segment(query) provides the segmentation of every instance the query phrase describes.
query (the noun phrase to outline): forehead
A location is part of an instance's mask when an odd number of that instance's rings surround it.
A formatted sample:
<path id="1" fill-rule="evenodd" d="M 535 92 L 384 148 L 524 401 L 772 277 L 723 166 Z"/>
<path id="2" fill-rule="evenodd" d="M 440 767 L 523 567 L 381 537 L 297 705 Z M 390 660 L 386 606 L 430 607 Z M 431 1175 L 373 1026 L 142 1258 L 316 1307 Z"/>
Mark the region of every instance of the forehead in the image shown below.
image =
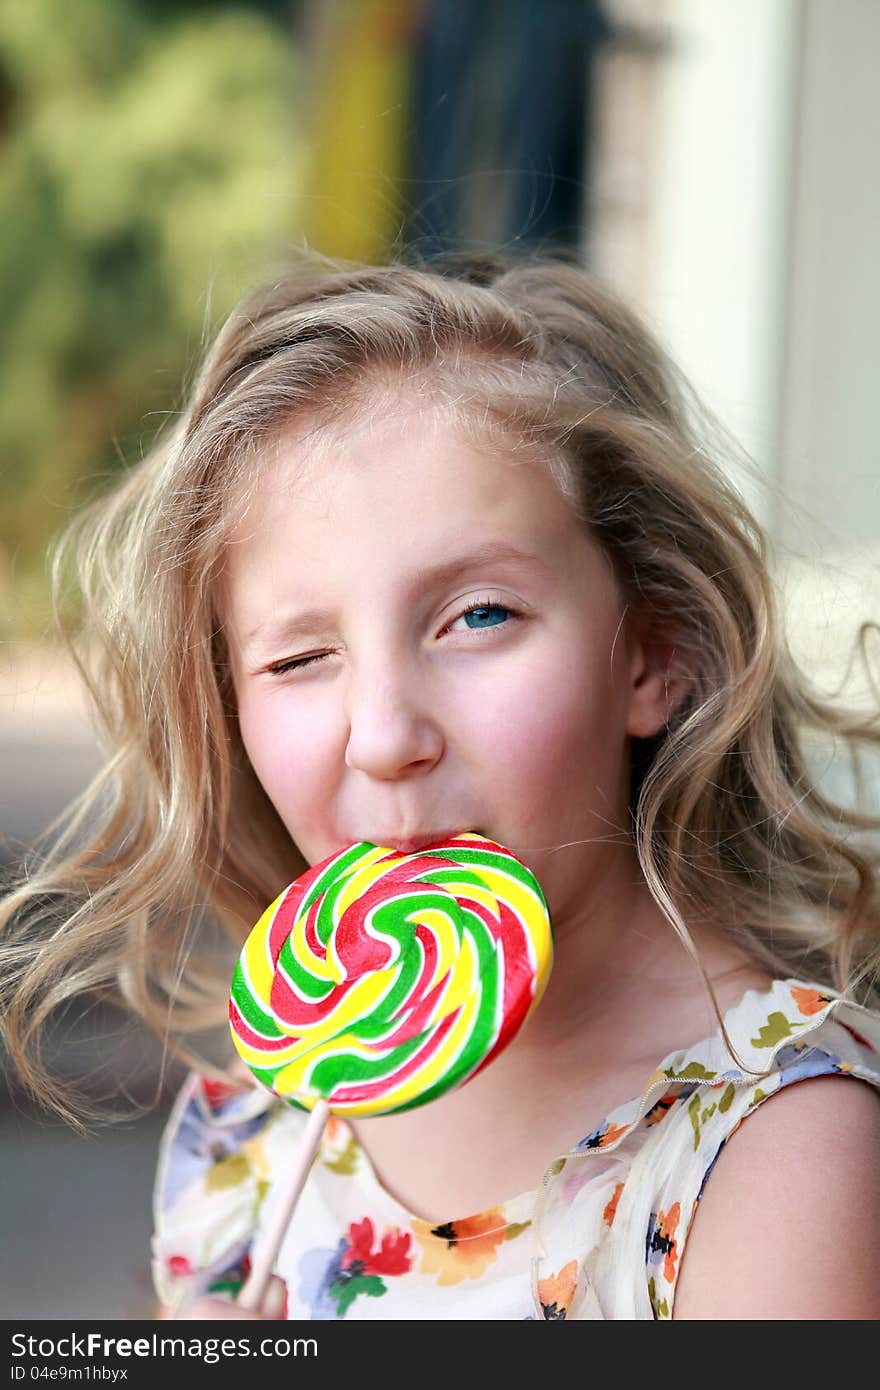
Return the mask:
<path id="1" fill-rule="evenodd" d="M 295 428 L 279 435 L 274 447 L 264 455 L 255 487 L 228 534 L 220 580 L 220 610 L 240 639 L 264 622 L 267 609 L 327 611 L 349 603 L 353 594 L 408 604 L 421 588 L 427 574 L 455 583 L 443 567 L 450 559 L 513 548 L 537 559 L 531 570 L 549 582 L 582 584 L 597 577 L 601 585 L 615 585 L 603 551 L 579 518 L 553 475 L 548 457 L 505 436 L 501 431 L 469 427 L 450 410 L 394 400 L 381 409 L 378 400 L 369 417 Z M 485 564 L 486 575 L 505 566 L 527 573 L 521 561 Z"/>
<path id="2" fill-rule="evenodd" d="M 230 509 L 229 541 L 234 549 L 282 520 L 288 536 L 337 526 L 369 533 L 379 524 L 422 528 L 424 535 L 458 521 L 493 526 L 502 520 L 539 540 L 543 530 L 583 536 L 586 531 L 563 492 L 547 452 L 453 409 L 392 397 L 374 402 L 374 410 L 332 423 L 298 421 L 295 427 L 281 432 L 258 460 L 256 476 Z"/>

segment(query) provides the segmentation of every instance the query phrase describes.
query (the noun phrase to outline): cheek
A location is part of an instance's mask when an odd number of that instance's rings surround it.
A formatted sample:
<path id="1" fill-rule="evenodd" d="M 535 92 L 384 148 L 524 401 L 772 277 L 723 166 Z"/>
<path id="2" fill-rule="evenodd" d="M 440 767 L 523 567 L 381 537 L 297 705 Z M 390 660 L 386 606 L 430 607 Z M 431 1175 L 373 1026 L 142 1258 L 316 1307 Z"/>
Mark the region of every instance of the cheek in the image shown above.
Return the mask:
<path id="1" fill-rule="evenodd" d="M 296 713 L 284 707 L 283 692 L 270 692 L 281 696 L 277 699 L 251 696 L 240 701 L 238 718 L 242 741 L 257 777 L 291 835 L 294 836 L 309 808 L 317 803 L 321 790 L 322 778 L 326 778 L 327 761 L 320 732 L 299 707 Z"/>
<path id="2" fill-rule="evenodd" d="M 508 680 L 474 703 L 473 728 L 475 737 L 502 769 L 534 770 L 535 776 L 547 779 L 570 769 L 572 760 L 593 759 L 608 755 L 609 736 L 623 728 L 623 718 L 609 681 L 586 660 L 567 656 L 544 657 L 532 653 L 517 670 L 510 671 Z"/>
<path id="3" fill-rule="evenodd" d="M 625 712 L 621 695 L 615 692 L 607 665 L 602 670 L 589 652 L 560 656 L 558 651 L 532 655 L 518 674 L 476 706 L 469 743 L 480 750 L 483 763 L 491 767 L 498 790 L 494 805 L 518 806 L 517 821 L 533 826 L 535 832 L 584 818 L 590 806 L 597 806 L 604 816 L 611 816 L 617 797 L 624 740 Z"/>
<path id="4" fill-rule="evenodd" d="M 624 692 L 612 684 L 607 655 L 603 666 L 591 650 L 558 655 L 539 663 L 494 704 L 490 715 L 484 714 L 478 732 L 488 753 L 492 790 L 490 802 L 510 844 L 538 876 L 554 921 L 559 923 L 582 905 L 586 885 L 602 875 L 609 844 L 618 842 L 626 821 L 623 767 L 626 749 Z"/>

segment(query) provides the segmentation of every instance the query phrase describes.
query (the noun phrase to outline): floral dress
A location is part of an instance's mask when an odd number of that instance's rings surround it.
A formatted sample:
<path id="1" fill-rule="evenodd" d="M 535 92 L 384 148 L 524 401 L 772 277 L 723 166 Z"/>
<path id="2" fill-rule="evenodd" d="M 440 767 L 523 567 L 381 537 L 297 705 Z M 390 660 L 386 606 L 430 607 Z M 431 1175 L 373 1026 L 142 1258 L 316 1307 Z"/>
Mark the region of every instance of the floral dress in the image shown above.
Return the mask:
<path id="1" fill-rule="evenodd" d="M 552 1158 L 537 1189 L 489 1209 L 434 1225 L 414 1215 L 384 1189 L 348 1123 L 331 1116 L 274 1267 L 286 1284 L 290 1319 L 666 1319 L 672 1316 L 679 1267 L 698 1202 L 722 1146 L 749 1114 L 783 1087 L 806 1078 L 832 1073 L 864 1079 L 880 1089 L 880 1017 L 816 985 L 785 978 L 766 991 L 750 990 L 723 1019 L 746 1071 L 734 1061 L 720 1033 L 662 1059 L 640 1096 L 620 1106 L 570 1151 Z M 307 1120 L 305 1113 L 246 1083 L 226 1086 L 191 1072 L 175 1104 L 162 1142 L 154 1202 L 153 1272 L 158 1299 L 174 1311 L 201 1292 L 233 1296 L 247 1274 L 251 1247 L 266 1222 Z"/>

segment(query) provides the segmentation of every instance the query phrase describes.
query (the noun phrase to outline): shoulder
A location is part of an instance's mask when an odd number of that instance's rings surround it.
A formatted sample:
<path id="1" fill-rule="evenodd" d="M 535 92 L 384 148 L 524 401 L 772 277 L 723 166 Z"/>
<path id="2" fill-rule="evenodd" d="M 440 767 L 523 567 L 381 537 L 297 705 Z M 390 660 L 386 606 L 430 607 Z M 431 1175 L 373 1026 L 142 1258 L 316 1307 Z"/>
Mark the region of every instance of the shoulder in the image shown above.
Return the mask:
<path id="1" fill-rule="evenodd" d="M 727 1030 L 666 1059 L 657 1076 L 670 1087 L 642 1118 L 641 1148 L 633 1169 L 633 1239 L 644 1241 L 643 1273 L 632 1298 L 654 1318 L 700 1318 L 807 1317 L 811 1295 L 824 1317 L 856 1316 L 854 1301 L 837 1269 L 844 1260 L 856 1279 L 855 1259 L 846 1249 L 859 1240 L 861 1267 L 876 1254 L 879 1239 L 875 1209 L 859 1223 L 853 1211 L 872 1200 L 877 1152 L 877 1092 L 880 1088 L 880 1015 L 808 981 L 775 980 L 768 991 L 750 991 L 724 1016 Z M 840 1289 L 837 1312 L 826 1289 Z"/>
<path id="2" fill-rule="evenodd" d="M 875 1275 L 880 1246 L 880 1184 L 877 1180 L 880 1151 L 880 1093 L 874 1084 L 838 1075 L 818 1075 L 780 1089 L 769 1104 L 757 1105 L 727 1138 L 712 1167 L 712 1175 L 697 1203 L 680 1261 L 673 1312 L 677 1319 L 872 1319 L 880 1316 L 880 1300 Z"/>

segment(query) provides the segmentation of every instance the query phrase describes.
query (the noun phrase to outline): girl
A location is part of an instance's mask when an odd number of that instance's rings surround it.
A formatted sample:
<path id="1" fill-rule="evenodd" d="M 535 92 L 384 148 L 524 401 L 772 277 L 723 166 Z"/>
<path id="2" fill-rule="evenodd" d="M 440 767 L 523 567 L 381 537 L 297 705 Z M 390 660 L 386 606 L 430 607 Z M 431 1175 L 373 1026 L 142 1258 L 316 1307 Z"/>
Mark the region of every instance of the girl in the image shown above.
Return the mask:
<path id="1" fill-rule="evenodd" d="M 55 556 L 56 591 L 73 554 L 86 617 L 73 644 L 107 742 L 107 766 L 81 799 L 63 836 L 5 903 L 4 1037 L 30 1088 L 70 1120 L 82 1112 L 43 1070 L 37 1039 L 51 1009 L 81 988 L 113 992 L 194 1062 L 163 1142 L 156 1189 L 155 1280 L 164 1310 L 194 1317 L 248 1317 L 231 1302 L 306 1119 L 237 1071 L 209 1068 L 185 1048 L 186 1034 L 224 1019 L 233 957 L 262 909 L 308 866 L 359 839 L 404 850 L 471 828 L 513 849 L 538 875 L 554 921 L 555 965 L 542 1004 L 504 1055 L 466 1086 L 416 1110 L 353 1122 L 332 1119 L 278 1258 L 276 1283 L 260 1316 L 328 1318 L 870 1318 L 880 1313 L 876 1279 L 880 1057 L 877 842 L 850 843 L 880 821 L 830 802 L 809 778 L 806 736 L 878 742 L 877 721 L 836 709 L 813 693 L 781 640 L 764 534 L 698 440 L 689 394 L 644 328 L 584 271 L 559 259 L 468 256 L 375 268 L 309 259 L 248 299 L 223 328 L 170 437 L 73 523 Z"/>

